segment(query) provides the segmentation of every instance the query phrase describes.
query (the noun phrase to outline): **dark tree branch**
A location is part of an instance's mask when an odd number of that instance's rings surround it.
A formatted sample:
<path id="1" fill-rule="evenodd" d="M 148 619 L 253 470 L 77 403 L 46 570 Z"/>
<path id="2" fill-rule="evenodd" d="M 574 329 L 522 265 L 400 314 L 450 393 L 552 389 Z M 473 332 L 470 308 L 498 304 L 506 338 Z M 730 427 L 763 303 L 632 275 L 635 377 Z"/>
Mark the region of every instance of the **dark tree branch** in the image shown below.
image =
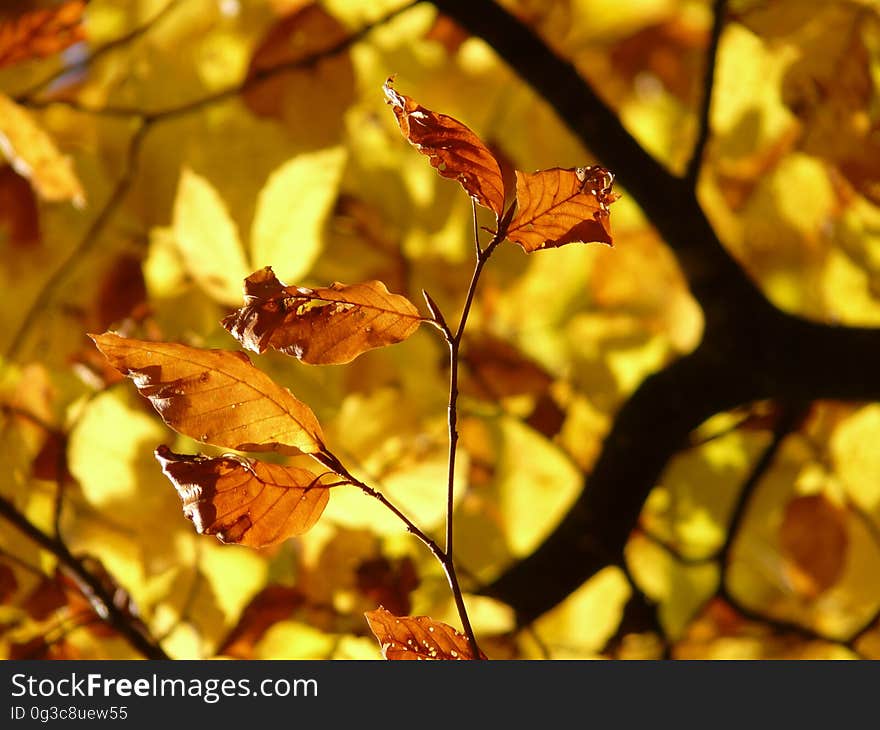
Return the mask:
<path id="1" fill-rule="evenodd" d="M 552 534 L 534 553 L 509 569 L 486 591 L 511 604 L 527 622 L 555 605 L 600 569 L 618 562 L 644 502 L 670 456 L 685 443 L 689 432 L 711 415 L 761 398 L 806 401 L 822 398 L 849 399 L 880 399 L 880 330 L 826 326 L 785 314 L 773 307 L 719 241 L 687 180 L 671 175 L 637 143 L 571 64 L 558 57 L 529 29 L 503 9 L 489 0 L 435 0 L 435 5 L 476 36 L 483 38 L 513 69 L 554 107 L 562 120 L 622 182 L 673 251 L 705 316 L 704 338 L 698 350 L 645 380 L 619 411 L 593 471 L 586 479 L 583 492 Z"/>
<path id="2" fill-rule="evenodd" d="M 685 173 L 685 179 L 689 181 L 692 187 L 696 184 L 707 141 L 710 135 L 710 119 L 712 96 L 719 43 L 726 16 L 727 0 L 714 0 L 713 7 L 713 22 L 706 56 L 703 86 L 703 91 L 698 118 L 697 136 L 694 148 Z"/>
<path id="3" fill-rule="evenodd" d="M 36 527 L 7 500 L 0 496 L 0 516 L 35 543 L 55 556 L 63 568 L 79 586 L 82 593 L 90 602 L 96 614 L 128 641 L 131 646 L 145 657 L 151 659 L 170 659 L 161 647 L 149 634 L 142 622 L 134 620 L 130 615 L 118 607 L 102 581 L 86 569 L 81 560 L 75 557 L 61 540 L 49 536 Z"/>

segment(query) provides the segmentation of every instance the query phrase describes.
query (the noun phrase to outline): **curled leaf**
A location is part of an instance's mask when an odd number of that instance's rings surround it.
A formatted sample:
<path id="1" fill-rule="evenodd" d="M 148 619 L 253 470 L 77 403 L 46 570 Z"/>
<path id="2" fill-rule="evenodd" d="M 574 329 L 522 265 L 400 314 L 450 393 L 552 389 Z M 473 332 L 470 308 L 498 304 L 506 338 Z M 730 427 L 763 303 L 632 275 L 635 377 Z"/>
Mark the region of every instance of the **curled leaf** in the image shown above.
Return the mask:
<path id="1" fill-rule="evenodd" d="M 447 624 L 436 621 L 426 616 L 396 616 L 380 606 L 378 609 L 364 613 L 370 628 L 380 643 L 383 657 L 389 660 L 462 660 L 474 658 L 467 637 Z M 480 658 L 486 659 L 485 655 L 480 651 Z"/>
<path id="2" fill-rule="evenodd" d="M 504 208 L 505 192 L 500 165 L 493 154 L 472 130 L 454 118 L 428 110 L 410 98 L 395 91 L 392 86 L 392 79 L 388 79 L 383 87 L 387 103 L 391 106 L 403 135 L 423 154 L 429 157 L 431 164 L 444 177 L 457 180 L 476 202 L 493 211 L 499 219 Z"/>
<path id="3" fill-rule="evenodd" d="M 51 202 L 70 201 L 78 208 L 85 205 L 85 193 L 76 175 L 70 158 L 61 154 L 51 137 L 34 119 L 30 112 L 0 92 L 0 150 L 18 174 L 28 179 L 36 192 L 43 199 Z"/>
<path id="4" fill-rule="evenodd" d="M 200 441 L 240 451 L 275 451 L 288 454 L 320 452 L 323 448 L 321 428 L 311 409 L 253 365 L 244 353 L 193 348 L 176 343 L 150 342 L 124 338 L 111 332 L 100 335 L 90 335 L 99 349 L 115 368 L 132 379 L 141 394 L 148 398 L 163 420 L 173 429 Z"/>
<path id="5" fill-rule="evenodd" d="M 570 169 L 554 168 L 531 173 L 517 172 L 517 211 L 506 232 L 507 238 L 519 244 L 527 252 L 559 246 L 574 242 L 598 242 L 612 244 L 608 208 L 619 196 L 611 191 L 613 176 L 602 166 Z"/>
<path id="6" fill-rule="evenodd" d="M 334 283 L 330 287 L 314 289 L 286 286 L 275 277 L 270 266 L 255 272 L 245 280 L 245 305 L 224 319 L 222 324 L 246 349 L 259 353 L 269 348 L 278 350 L 310 364 L 339 364 L 349 362 L 367 350 L 401 342 L 413 334 L 422 320 L 416 307 L 403 296 L 390 293 L 382 282 L 374 281 L 352 285 Z"/>
<path id="7" fill-rule="evenodd" d="M 174 485 L 182 501 L 184 515 L 191 520 L 199 533 L 215 535 L 223 542 L 258 547 L 270 546 L 307 531 L 317 522 L 329 499 L 329 487 L 322 476 L 317 476 L 305 469 L 271 464 L 235 456 L 212 457 L 176 454 L 164 445 L 156 448 L 155 455 L 164 473 Z"/>
<path id="8" fill-rule="evenodd" d="M 85 28 L 83 22 L 83 16 L 86 6 L 86 0 L 71 0 L 52 8 L 36 9 L 0 23 L 0 68 L 35 58 L 41 58 L 56 54 L 73 44 L 85 38 Z"/>

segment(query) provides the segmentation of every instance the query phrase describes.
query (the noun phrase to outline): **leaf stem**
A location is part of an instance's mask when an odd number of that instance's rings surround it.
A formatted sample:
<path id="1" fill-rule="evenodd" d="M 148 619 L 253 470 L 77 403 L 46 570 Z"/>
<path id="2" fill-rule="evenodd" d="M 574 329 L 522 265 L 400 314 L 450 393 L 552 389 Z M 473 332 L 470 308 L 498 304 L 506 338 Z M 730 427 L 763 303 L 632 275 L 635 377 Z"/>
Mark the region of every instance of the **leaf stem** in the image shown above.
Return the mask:
<path id="1" fill-rule="evenodd" d="M 474 632 L 471 626 L 456 573 L 453 556 L 453 527 L 455 467 L 459 435 L 457 426 L 458 373 L 460 357 L 460 346 L 483 268 L 497 246 L 505 238 L 502 225 L 484 250 L 480 246 L 476 207 L 474 203 L 473 209 L 476 262 L 467 292 L 458 326 L 454 334 L 441 317 L 437 317 L 446 336 L 449 352 L 450 378 L 449 382 L 448 419 L 449 448 L 448 457 L 446 527 L 445 542 L 445 558 L 444 565 L 463 628 L 469 642 L 473 656 L 477 659 L 481 656 Z"/>

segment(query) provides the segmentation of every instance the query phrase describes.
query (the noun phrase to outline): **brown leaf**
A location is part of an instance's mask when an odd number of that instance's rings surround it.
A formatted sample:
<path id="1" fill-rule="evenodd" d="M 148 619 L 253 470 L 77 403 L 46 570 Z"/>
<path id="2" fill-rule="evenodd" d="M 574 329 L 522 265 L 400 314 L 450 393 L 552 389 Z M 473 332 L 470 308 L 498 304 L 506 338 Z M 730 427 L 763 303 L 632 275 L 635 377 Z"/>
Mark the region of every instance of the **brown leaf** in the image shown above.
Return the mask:
<path id="1" fill-rule="evenodd" d="M 305 599 L 299 588 L 273 584 L 265 587 L 249 602 L 242 612 L 237 624 L 224 639 L 216 653 L 243 659 L 253 659 L 253 648 L 272 625 L 291 616 L 292 612 L 303 604 Z"/>
<path id="2" fill-rule="evenodd" d="M 20 175 L 10 166 L 5 166 L 0 169 L 0 234 L 3 234 L 13 250 L 27 249 L 39 245 L 41 239 L 39 215 L 36 198 L 33 190 L 26 178 Z"/>
<path id="3" fill-rule="evenodd" d="M 469 377 L 463 383 L 463 390 L 469 391 L 478 397 L 492 401 L 509 396 L 524 395 L 539 395 L 546 393 L 554 378 L 543 368 L 507 341 L 487 334 L 482 334 L 468 341 L 461 360 L 466 364 Z"/>
<path id="4" fill-rule="evenodd" d="M 329 499 L 329 486 L 322 478 L 304 469 L 277 465 L 235 456 L 211 458 L 199 455 L 179 455 L 164 446 L 159 446 L 154 453 L 165 475 L 172 481 L 183 503 L 184 516 L 192 520 L 199 534 L 214 534 L 223 542 L 258 547 L 273 545 L 309 530 L 321 515 Z"/>
<path id="5" fill-rule="evenodd" d="M 354 68 L 350 54 L 339 50 L 349 36 L 347 27 L 316 2 L 300 2 L 287 14 L 271 26 L 256 48 L 250 62 L 242 96 L 245 103 L 255 115 L 280 119 L 286 129 L 295 130 L 298 140 L 308 139 L 310 146 L 321 147 L 336 143 L 344 129 L 345 112 L 354 100 L 356 87 Z M 321 99 L 320 106 L 302 103 L 304 99 Z"/>
<path id="6" fill-rule="evenodd" d="M 16 578 L 14 570 L 8 565 L 0 562 L 0 605 L 5 604 L 14 596 L 18 589 L 18 582 Z"/>
<path id="7" fill-rule="evenodd" d="M 43 576 L 40 582 L 28 595 L 21 606 L 30 616 L 39 621 L 43 621 L 59 609 L 67 605 L 68 601 L 68 596 L 64 589 L 60 573 L 57 569 L 51 576 Z"/>
<path id="8" fill-rule="evenodd" d="M 517 172 L 517 211 L 506 232 L 507 238 L 519 244 L 527 252 L 559 246 L 574 242 L 598 242 L 612 244 L 608 208 L 619 196 L 611 191 L 613 176 L 604 167 L 589 167 L 568 169 L 554 168 L 533 173 Z"/>
<path id="9" fill-rule="evenodd" d="M 222 324 L 245 348 L 258 353 L 273 348 L 311 364 L 339 364 L 349 362 L 367 350 L 397 343 L 406 339 L 415 332 L 422 320 L 416 307 L 403 296 L 390 293 L 382 282 L 376 281 L 352 285 L 334 283 L 330 287 L 314 289 L 286 286 L 277 279 L 269 266 L 250 275 L 245 281 L 245 305 L 224 319 Z"/>
<path id="10" fill-rule="evenodd" d="M 192 348 L 181 344 L 143 341 L 121 337 L 113 332 L 100 335 L 89 335 L 99 349 L 115 368 L 132 379 L 142 395 L 148 398 L 164 421 L 175 430 L 203 442 L 241 451 L 276 451 L 287 454 L 320 452 L 323 448 L 321 428 L 311 409 L 253 365 L 245 353 Z"/>
<path id="11" fill-rule="evenodd" d="M 410 98 L 395 91 L 392 87 L 392 79 L 388 79 L 383 86 L 387 103 L 391 105 L 402 133 L 421 153 L 429 157 L 430 162 L 442 176 L 457 180 L 477 203 L 493 211 L 498 219 L 502 215 L 505 198 L 505 190 L 500 166 L 492 153 L 473 131 L 457 120 L 444 114 L 436 113 L 420 105 Z"/>
<path id="12" fill-rule="evenodd" d="M 357 590 L 367 598 L 374 602 L 391 607 L 391 612 L 397 614 L 407 614 L 411 609 L 410 593 L 417 588 L 420 582 L 412 559 L 408 555 L 393 562 L 383 556 L 379 556 L 359 563 L 356 572 Z"/>
<path id="13" fill-rule="evenodd" d="M 780 544 L 790 579 L 798 591 L 809 597 L 816 597 L 835 585 L 842 575 L 846 559 L 848 544 L 845 512 L 821 494 L 797 497 L 791 500 L 786 507 L 779 534 Z"/>
<path id="14" fill-rule="evenodd" d="M 370 629 L 379 641 L 384 658 L 391 660 L 461 660 L 473 658 L 468 640 L 464 635 L 448 625 L 424 616 L 396 616 L 381 606 L 377 609 L 365 613 Z M 480 652 L 480 658 L 487 658 Z"/>
<path id="15" fill-rule="evenodd" d="M 57 53 L 85 38 L 85 28 L 83 22 L 83 16 L 86 6 L 86 0 L 72 0 L 54 8 L 33 10 L 17 17 L 0 23 L 0 68 L 31 59 L 46 57 Z"/>
<path id="16" fill-rule="evenodd" d="M 49 642 L 44 636 L 38 636 L 24 642 L 10 644 L 7 658 L 11 660 L 64 660 L 79 659 L 80 655 L 74 645 L 63 639 Z"/>

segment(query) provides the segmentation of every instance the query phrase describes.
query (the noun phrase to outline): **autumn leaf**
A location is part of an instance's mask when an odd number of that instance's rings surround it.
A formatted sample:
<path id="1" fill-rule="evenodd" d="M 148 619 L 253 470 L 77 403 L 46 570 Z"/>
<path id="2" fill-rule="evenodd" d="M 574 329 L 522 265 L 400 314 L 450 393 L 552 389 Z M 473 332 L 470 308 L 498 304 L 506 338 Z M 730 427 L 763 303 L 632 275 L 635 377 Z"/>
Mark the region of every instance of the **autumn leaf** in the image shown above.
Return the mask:
<path id="1" fill-rule="evenodd" d="M 83 16 L 86 6 L 86 0 L 72 0 L 54 8 L 38 9 L 0 23 L 0 68 L 35 58 L 42 58 L 58 53 L 73 44 L 85 39 L 85 28 L 83 24 Z"/>
<path id="2" fill-rule="evenodd" d="M 18 583 L 13 569 L 4 563 L 0 563 L 0 605 L 5 604 L 16 592 L 18 588 Z"/>
<path id="3" fill-rule="evenodd" d="M 519 244 L 527 252 L 560 246 L 574 242 L 598 242 L 612 244 L 608 207 L 619 196 L 611 191 L 613 176 L 601 166 L 569 169 L 554 168 L 531 173 L 517 172 L 517 211 L 506 232 L 507 238 Z"/>
<path id="4" fill-rule="evenodd" d="M 390 605 L 393 613 L 408 613 L 411 607 L 410 595 L 420 584 L 414 563 L 408 555 L 393 562 L 382 555 L 362 561 L 356 569 L 356 583 L 358 591 L 368 599 L 381 605 Z"/>
<path id="5" fill-rule="evenodd" d="M 499 163 L 491 152 L 473 131 L 457 120 L 444 114 L 435 113 L 394 90 L 392 86 L 392 79 L 388 79 L 383 86 L 387 103 L 391 105 L 402 134 L 423 154 L 429 157 L 430 163 L 444 177 L 457 180 L 476 202 L 494 212 L 499 219 L 502 215 L 505 198 L 504 184 Z"/>
<path id="6" fill-rule="evenodd" d="M 292 536 L 304 533 L 314 525 L 322 513 L 329 499 L 329 487 L 322 477 L 304 469 L 267 463 L 235 456 L 211 458 L 200 455 L 183 455 L 174 453 L 165 445 L 156 448 L 155 455 L 164 473 L 175 486 L 183 504 L 184 515 L 193 522 L 198 533 L 214 535 L 222 542 L 240 544 L 258 548 L 280 543 Z"/>
<path id="7" fill-rule="evenodd" d="M 426 616 L 396 616 L 381 606 L 377 609 L 365 613 L 370 629 L 379 641 L 384 658 L 391 660 L 461 660 L 474 658 L 467 637 L 447 624 L 436 621 Z M 485 655 L 480 651 L 480 659 L 486 659 Z"/>
<path id="8" fill-rule="evenodd" d="M 463 389 L 472 392 L 476 397 L 491 400 L 518 395 L 541 395 L 546 393 L 553 381 L 553 377 L 543 368 L 508 342 L 485 333 L 468 340 L 462 359 L 468 370 L 468 377 L 463 384 Z"/>
<path id="9" fill-rule="evenodd" d="M 131 378 L 142 395 L 148 398 L 165 422 L 177 431 L 203 442 L 242 451 L 276 451 L 287 454 L 320 452 L 323 448 L 321 428 L 311 409 L 253 365 L 244 353 L 193 348 L 175 343 L 149 342 L 124 338 L 112 332 L 99 335 L 90 335 L 99 349 L 116 369 Z"/>
<path id="10" fill-rule="evenodd" d="M 23 250 L 39 245 L 41 237 L 39 211 L 35 194 L 31 186 L 25 178 L 17 173 L 12 167 L 7 165 L 0 168 L 0 233 L 14 250 Z"/>
<path id="11" fill-rule="evenodd" d="M 791 500 L 786 507 L 779 533 L 781 550 L 790 579 L 798 591 L 810 597 L 816 597 L 835 585 L 842 575 L 845 564 L 848 546 L 848 539 L 845 512 L 821 494 L 797 497 Z"/>
<path id="12" fill-rule="evenodd" d="M 356 98 L 355 70 L 350 53 L 339 50 L 351 33 L 349 29 L 320 3 L 298 0 L 285 6 L 290 9 L 271 26 L 254 50 L 247 72 L 242 97 L 249 110 L 258 116 L 275 118 L 300 140 L 308 140 L 308 147 L 322 147 L 337 141 L 345 128 L 346 111 Z M 320 104 L 304 104 L 303 99 L 320 99 Z"/>
<path id="13" fill-rule="evenodd" d="M 352 285 L 334 283 L 330 287 L 314 289 L 286 286 L 276 278 L 270 266 L 255 272 L 245 280 L 245 305 L 224 319 L 222 324 L 245 348 L 260 354 L 268 348 L 278 350 L 310 364 L 339 364 L 349 362 L 367 350 L 401 342 L 413 334 L 422 320 L 416 307 L 403 296 L 390 293 L 382 282 L 374 281 Z"/>
<path id="14" fill-rule="evenodd" d="M 72 165 L 70 158 L 61 154 L 51 137 L 36 121 L 29 112 L 4 94 L 0 93 L 0 150 L 18 174 L 28 179 L 39 196 L 49 202 L 71 201 L 77 208 L 85 205 L 85 193 Z"/>
<path id="15" fill-rule="evenodd" d="M 305 603 L 306 599 L 302 591 L 296 587 L 274 584 L 270 584 L 261 590 L 244 608 L 237 623 L 220 644 L 217 650 L 217 655 L 225 655 L 243 659 L 254 659 L 254 646 L 274 624 L 290 617 L 294 611 Z"/>

